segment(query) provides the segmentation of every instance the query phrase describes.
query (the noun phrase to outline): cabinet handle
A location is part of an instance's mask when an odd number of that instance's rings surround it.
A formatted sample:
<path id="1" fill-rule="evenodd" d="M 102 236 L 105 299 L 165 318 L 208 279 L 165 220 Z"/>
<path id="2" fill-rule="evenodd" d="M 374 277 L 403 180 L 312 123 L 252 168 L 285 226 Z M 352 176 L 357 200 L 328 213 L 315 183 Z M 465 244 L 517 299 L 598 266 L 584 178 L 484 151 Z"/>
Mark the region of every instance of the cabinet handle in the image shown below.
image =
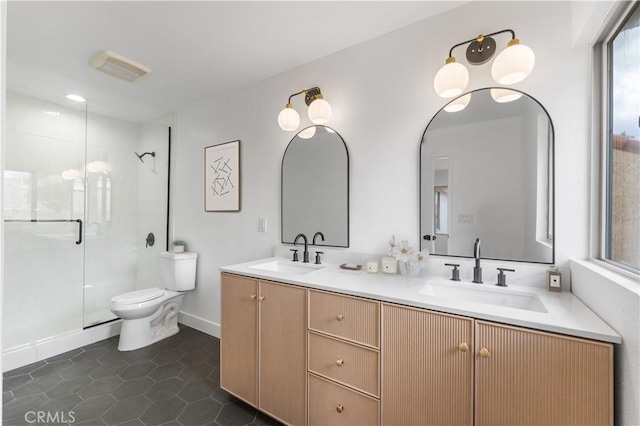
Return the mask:
<path id="1" fill-rule="evenodd" d="M 335 362 L 338 367 L 339 367 L 343 366 L 344 362 L 343 359 L 337 359 L 339 360 L 335 360 L 337 361 Z"/>
<path id="2" fill-rule="evenodd" d="M 344 317 L 344 315 L 343 314 L 340 314 L 336 315 L 336 320 L 338 321 L 342 321 Z"/>
<path id="3" fill-rule="evenodd" d="M 251 294 L 250 296 L 251 300 L 255 300 L 257 297 L 257 295 L 255 294 Z"/>
<path id="4" fill-rule="evenodd" d="M 465 352 L 467 352 L 469 349 L 468 344 L 465 342 L 461 342 L 458 347 L 460 351 Z"/>
<path id="5" fill-rule="evenodd" d="M 265 296 L 262 296 L 262 295 L 258 297 L 259 302 L 260 301 L 263 301 L 265 298 Z"/>
<path id="6" fill-rule="evenodd" d="M 336 410 L 338 413 L 342 413 L 343 412 L 345 407 L 341 404 L 338 404 L 336 408 Z"/>
<path id="7" fill-rule="evenodd" d="M 491 355 L 488 349 L 484 347 L 482 347 L 479 352 L 479 355 L 484 358 L 489 358 Z"/>

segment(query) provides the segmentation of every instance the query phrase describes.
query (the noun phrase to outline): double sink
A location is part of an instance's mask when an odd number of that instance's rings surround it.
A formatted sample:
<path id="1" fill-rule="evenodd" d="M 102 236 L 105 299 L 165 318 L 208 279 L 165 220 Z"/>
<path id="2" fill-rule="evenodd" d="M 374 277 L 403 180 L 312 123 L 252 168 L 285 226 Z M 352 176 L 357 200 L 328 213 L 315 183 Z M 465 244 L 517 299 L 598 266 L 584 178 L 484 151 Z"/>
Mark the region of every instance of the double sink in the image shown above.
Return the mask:
<path id="1" fill-rule="evenodd" d="M 431 278 L 417 291 L 422 295 L 448 301 L 459 301 L 504 307 L 542 313 L 548 312 L 538 295 L 532 292 L 528 292 L 521 287 L 517 290 L 511 289 L 497 288 L 488 284 L 480 285 L 464 282 L 455 282 L 441 278 Z M 249 268 L 272 273 L 281 277 L 294 277 L 308 274 L 330 268 L 337 268 L 333 265 L 319 265 L 311 263 L 295 262 L 280 260 L 272 260 L 267 262 L 255 264 Z"/>

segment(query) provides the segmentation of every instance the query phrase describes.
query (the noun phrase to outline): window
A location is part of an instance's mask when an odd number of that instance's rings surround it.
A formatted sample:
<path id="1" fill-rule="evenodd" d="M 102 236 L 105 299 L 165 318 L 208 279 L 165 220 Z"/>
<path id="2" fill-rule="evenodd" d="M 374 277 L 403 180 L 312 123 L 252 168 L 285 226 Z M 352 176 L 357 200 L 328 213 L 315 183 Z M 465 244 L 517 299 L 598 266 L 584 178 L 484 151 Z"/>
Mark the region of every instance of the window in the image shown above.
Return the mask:
<path id="1" fill-rule="evenodd" d="M 606 67 L 603 72 L 604 94 L 604 110 L 603 179 L 603 196 L 604 212 L 601 258 L 606 261 L 636 273 L 640 271 L 640 12 L 639 3 L 635 4 L 603 44 L 603 50 Z"/>

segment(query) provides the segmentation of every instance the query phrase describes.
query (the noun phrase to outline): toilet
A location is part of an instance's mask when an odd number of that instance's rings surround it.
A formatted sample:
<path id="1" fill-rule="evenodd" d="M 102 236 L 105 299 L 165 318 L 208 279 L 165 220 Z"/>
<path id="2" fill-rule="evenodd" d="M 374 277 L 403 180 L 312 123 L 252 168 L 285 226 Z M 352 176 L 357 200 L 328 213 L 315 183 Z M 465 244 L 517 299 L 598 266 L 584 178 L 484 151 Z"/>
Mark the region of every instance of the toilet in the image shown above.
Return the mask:
<path id="1" fill-rule="evenodd" d="M 177 317 L 184 292 L 195 289 L 195 281 L 197 253 L 190 252 L 176 253 L 163 251 L 160 255 L 160 270 L 164 288 L 152 288 L 133 291 L 118 295 L 111 299 L 110 310 L 116 315 L 123 320 L 120 335 L 118 347 L 119 351 L 130 351 L 147 346 L 179 332 Z"/>

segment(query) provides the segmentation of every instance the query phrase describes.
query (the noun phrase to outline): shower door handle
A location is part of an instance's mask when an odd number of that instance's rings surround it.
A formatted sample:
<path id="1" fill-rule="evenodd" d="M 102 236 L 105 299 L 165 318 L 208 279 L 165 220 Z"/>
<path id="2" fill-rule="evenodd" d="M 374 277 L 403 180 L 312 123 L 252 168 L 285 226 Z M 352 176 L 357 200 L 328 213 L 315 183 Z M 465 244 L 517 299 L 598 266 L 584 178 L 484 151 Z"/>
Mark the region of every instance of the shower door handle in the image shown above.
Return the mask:
<path id="1" fill-rule="evenodd" d="M 69 220 L 39 220 L 35 219 L 25 220 L 17 220 L 7 219 L 3 222 L 8 223 L 36 223 L 40 222 L 49 223 L 77 222 L 79 226 L 78 240 L 74 243 L 79 246 L 82 242 L 83 228 L 83 222 L 81 219 Z"/>

